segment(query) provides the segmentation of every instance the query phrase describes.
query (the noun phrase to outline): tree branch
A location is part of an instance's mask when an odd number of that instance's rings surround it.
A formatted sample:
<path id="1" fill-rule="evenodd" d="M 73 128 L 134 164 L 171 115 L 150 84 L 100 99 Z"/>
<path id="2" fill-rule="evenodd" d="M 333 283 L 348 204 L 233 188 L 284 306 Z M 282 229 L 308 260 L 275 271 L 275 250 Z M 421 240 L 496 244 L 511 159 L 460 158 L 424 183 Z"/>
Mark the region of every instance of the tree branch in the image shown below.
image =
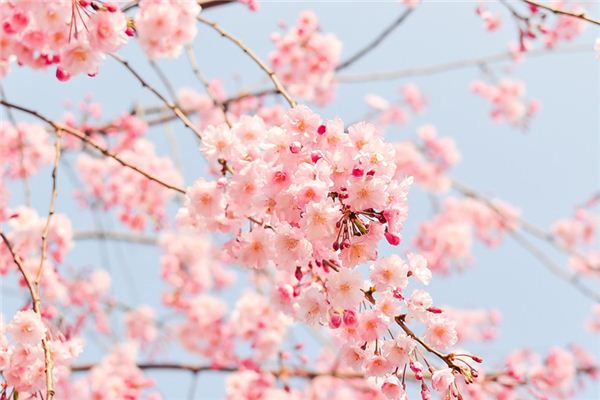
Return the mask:
<path id="1" fill-rule="evenodd" d="M 357 61 L 373 50 L 402 23 L 414 10 L 414 8 L 408 8 L 395 20 L 367 45 L 356 53 L 348 58 L 348 59 L 337 66 L 335 70 L 340 71 L 350 66 Z"/>
<path id="2" fill-rule="evenodd" d="M 268 76 L 273 83 L 279 94 L 285 98 L 285 99 L 292 108 L 298 104 L 292 98 L 287 91 L 273 71 L 257 56 L 255 52 L 245 45 L 241 40 L 224 30 L 216 23 L 199 16 L 198 15 L 197 20 L 202 23 L 210 27 L 219 33 L 222 37 L 226 38 L 235 44 L 255 62 Z"/>
<path id="3" fill-rule="evenodd" d="M 21 259 L 14 249 L 6 235 L 0 230 L 0 236 L 11 254 L 13 260 L 24 279 L 29 291 L 33 310 L 39 317 L 42 321 L 41 306 L 41 301 L 35 284 L 32 280 L 23 264 Z M 46 383 L 46 400 L 52 400 L 55 394 L 54 385 L 52 353 L 47 338 L 42 338 L 42 345 L 44 356 Z"/>
<path id="4" fill-rule="evenodd" d="M 584 12 L 572 12 L 561 9 L 557 7 L 546 5 L 537 1 L 527 0 L 521 0 L 534 7 L 540 8 L 558 15 L 562 15 L 579 19 L 596 25 L 600 25 L 600 20 L 589 16 Z"/>
<path id="5" fill-rule="evenodd" d="M 55 155 L 53 167 L 51 175 L 52 187 L 49 209 L 45 225 L 41 237 L 42 241 L 41 248 L 41 253 L 39 266 L 36 274 L 35 281 L 36 288 L 39 290 L 39 284 L 40 282 L 47 251 L 47 237 L 48 237 L 51 220 L 55 212 L 55 208 L 57 196 L 57 175 L 61 154 L 61 133 L 57 129 L 56 133 L 55 146 Z"/>
<path id="6" fill-rule="evenodd" d="M 95 143 L 84 133 L 72 127 L 54 121 L 42 115 L 36 111 L 8 102 L 4 100 L 0 100 L 0 102 L 3 106 L 18 110 L 31 115 L 38 119 L 43 121 L 54 128 L 57 131 L 65 132 L 87 143 L 104 155 L 113 159 L 123 166 L 128 168 L 165 187 L 183 194 L 187 193 L 184 189 L 168 183 L 139 168 L 134 165 L 129 163 L 107 149 Z"/>
<path id="7" fill-rule="evenodd" d="M 148 245 L 156 245 L 159 240 L 155 237 L 126 232 L 97 231 L 81 231 L 73 233 L 73 240 L 94 240 L 99 239 L 119 241 L 141 244 Z"/>
<path id="8" fill-rule="evenodd" d="M 174 113 L 177 118 L 181 120 L 186 127 L 193 131 L 199 140 L 203 139 L 202 138 L 201 132 L 197 129 L 189 119 L 185 113 L 174 103 L 165 98 L 165 97 L 152 86 L 144 80 L 141 76 L 136 70 L 132 68 L 129 62 L 121 57 L 115 54 L 110 54 L 110 56 L 118 62 L 125 66 L 140 83 L 143 87 L 149 90 L 157 97 Z"/>
<path id="9" fill-rule="evenodd" d="M 419 76 L 428 76 L 466 68 L 477 67 L 483 64 L 489 64 L 496 63 L 513 59 L 513 54 L 509 52 L 498 53 L 498 54 L 451 62 L 422 67 L 417 67 L 402 69 L 394 71 L 368 73 L 364 74 L 340 75 L 335 78 L 342 83 L 360 83 L 376 81 L 391 80 Z M 540 49 L 528 51 L 525 55 L 530 58 L 553 54 L 578 53 L 590 52 L 593 45 L 583 45 L 570 47 L 559 50 Z"/>

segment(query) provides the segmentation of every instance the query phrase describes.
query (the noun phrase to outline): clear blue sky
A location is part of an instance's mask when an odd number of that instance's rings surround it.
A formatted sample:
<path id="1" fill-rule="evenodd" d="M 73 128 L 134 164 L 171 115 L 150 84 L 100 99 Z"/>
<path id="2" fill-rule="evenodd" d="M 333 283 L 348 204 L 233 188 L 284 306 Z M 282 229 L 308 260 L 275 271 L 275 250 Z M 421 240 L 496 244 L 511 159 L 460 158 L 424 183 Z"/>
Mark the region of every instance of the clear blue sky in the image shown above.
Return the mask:
<path id="1" fill-rule="evenodd" d="M 571 215 L 574 207 L 599 189 L 598 136 L 598 63 L 591 48 L 599 30 L 591 25 L 577 42 L 589 45 L 590 52 L 552 55 L 527 60 L 512 70 L 511 76 L 526 81 L 529 96 L 540 99 L 543 107 L 525 134 L 505 124 L 494 124 L 488 117 L 488 103 L 469 92 L 469 83 L 482 75 L 475 67 L 433 76 L 365 84 L 340 84 L 336 101 L 320 112 L 327 117 L 341 116 L 345 121 L 355 121 L 367 112 L 363 98 L 367 92 L 394 99 L 400 86 L 408 82 L 417 83 L 429 100 L 427 111 L 404 128 L 387 133 L 390 141 L 413 137 L 416 127 L 424 123 L 434 123 L 441 135 L 454 136 L 464 159 L 451 175 L 491 196 L 501 198 L 520 207 L 526 219 L 545 229 L 559 217 Z M 492 362 L 499 362 L 509 350 L 522 346 L 543 352 L 551 346 L 577 342 L 600 356 L 599 338 L 584 330 L 583 323 L 590 314 L 592 302 L 544 269 L 530 254 L 509 239 L 494 251 L 476 245 L 476 263 L 463 274 L 435 278 L 431 289 L 436 302 L 457 307 L 486 307 L 499 309 L 503 316 L 499 337 L 494 343 L 467 346 Z M 423 66 L 503 52 L 508 41 L 516 38 L 516 27 L 504 12 L 504 28 L 494 35 L 484 31 L 481 20 L 474 14 L 475 1 L 432 1 L 419 8 L 386 42 L 346 72 L 371 72 Z M 323 31 L 335 33 L 344 42 L 344 56 L 353 53 L 403 11 L 396 1 L 366 2 L 263 2 L 258 14 L 237 5 L 206 11 L 205 16 L 219 22 L 226 29 L 238 35 L 264 58 L 272 47 L 268 37 L 279 21 L 294 22 L 300 10 L 316 10 Z M 77 103 L 89 92 L 103 105 L 105 118 L 119 114 L 136 102 L 156 104 L 154 97 L 140 87 L 121 66 L 108 59 L 96 78 L 78 77 L 65 84 L 54 80 L 52 71 L 42 72 L 16 68 L 2 83 L 11 102 L 29 105 L 52 117 L 60 118 L 65 98 Z M 156 249 L 112 243 L 85 243 L 77 246 L 68 259 L 69 265 L 105 267 L 113 272 L 116 293 L 129 303 L 159 304 L 156 294 L 160 287 Z M 262 78 L 261 72 L 238 49 L 202 25 L 195 46 L 200 65 L 209 77 L 221 77 L 230 90 L 240 86 L 235 82 L 251 83 Z M 191 134 L 177 121 L 170 125 L 180 139 L 183 154 L 186 184 L 205 171 Z M 61 175 L 58 211 L 70 214 L 77 230 L 96 228 L 89 211 L 80 209 L 68 196 L 73 187 L 66 175 Z M 176 87 L 191 86 L 202 92 L 184 58 L 159 62 Z M 186 399 L 189 377 L 170 373 L 155 373 L 166 399 Z M 421 191 L 411 193 L 411 212 L 405 238 L 410 240 L 416 223 L 431 214 L 429 201 Z M 133 41 L 122 52 L 143 75 L 165 91 Z M 197 399 L 221 399 L 221 376 L 201 375 L 197 392 Z M 44 214 L 48 205 L 49 171 L 43 171 L 34 181 L 34 205 Z M 10 316 L 17 304 L 11 282 L 3 282 L 2 311 Z M 162 130 L 151 132 L 161 154 L 169 154 Z M 96 360 L 102 352 L 91 340 L 82 360 Z M 600 388 L 597 383 L 578 398 L 600 399 Z M 122 228 L 110 217 L 105 214 L 99 217 L 107 227 Z M 12 206 L 20 200 L 21 185 L 13 185 Z M 504 76 L 507 64 L 491 66 L 496 75 Z M 300 330 L 295 336 L 310 341 L 310 337 Z M 564 265 L 565 256 L 552 253 Z"/>

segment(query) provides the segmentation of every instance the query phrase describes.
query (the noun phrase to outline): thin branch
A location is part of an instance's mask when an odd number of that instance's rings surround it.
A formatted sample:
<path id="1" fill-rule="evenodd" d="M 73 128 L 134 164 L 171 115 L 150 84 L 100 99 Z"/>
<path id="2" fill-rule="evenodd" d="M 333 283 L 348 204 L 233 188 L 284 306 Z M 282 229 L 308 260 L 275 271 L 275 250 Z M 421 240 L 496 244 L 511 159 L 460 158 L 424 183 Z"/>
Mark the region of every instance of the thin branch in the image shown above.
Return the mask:
<path id="1" fill-rule="evenodd" d="M 36 274 L 35 281 L 36 288 L 39 289 L 40 282 L 47 251 L 47 241 L 51 220 L 55 212 L 56 201 L 58 193 L 57 190 L 57 175 L 61 154 L 61 132 L 57 130 L 56 132 L 55 147 L 55 155 L 51 178 L 52 183 L 51 196 L 48 214 L 41 238 L 42 239 L 41 250 L 40 263 Z"/>
<path id="2" fill-rule="evenodd" d="M 235 44 L 255 62 L 268 76 L 273 83 L 279 94 L 282 95 L 291 107 L 294 107 L 298 104 L 292 98 L 287 91 L 273 71 L 257 56 L 255 52 L 248 47 L 239 39 L 223 29 L 216 23 L 206 19 L 199 15 L 196 20 L 210 27 L 219 33 L 222 37 L 226 38 Z"/>
<path id="3" fill-rule="evenodd" d="M 0 236 L 11 254 L 13 261 L 19 270 L 24 279 L 29 291 L 33 310 L 39 317 L 42 321 L 41 306 L 41 301 L 35 285 L 24 266 L 20 257 L 15 251 L 7 236 L 0 230 Z M 46 379 L 46 400 L 52 400 L 55 394 L 54 385 L 52 353 L 47 338 L 43 338 L 41 341 L 44 355 L 45 371 Z"/>
<path id="4" fill-rule="evenodd" d="M 600 295 L 580 282 L 576 273 L 570 274 L 558 265 L 516 230 L 508 230 L 509 235 L 540 261 L 546 268 L 557 276 L 573 286 L 584 295 L 596 302 L 600 303 Z M 571 256 L 580 256 L 560 243 L 555 236 L 530 223 L 522 218 L 518 218 L 518 225 L 524 231 L 539 239 L 544 241 Z M 507 218 L 502 212 L 491 200 L 456 180 L 452 180 L 452 187 L 465 196 L 475 199 L 494 211 L 502 218 Z"/>
<path id="5" fill-rule="evenodd" d="M 392 71 L 368 73 L 364 74 L 342 75 L 337 76 L 338 81 L 344 83 L 358 83 L 399 79 L 408 77 L 423 76 L 428 76 L 473 67 L 478 67 L 483 64 L 488 64 L 497 63 L 513 59 L 515 55 L 510 52 L 504 52 L 497 54 L 469 59 L 462 60 L 422 67 L 416 67 Z M 540 49 L 528 51 L 525 55 L 529 58 L 551 55 L 562 54 L 591 52 L 592 45 L 583 45 L 579 46 L 568 47 L 558 50 Z"/>
<path id="6" fill-rule="evenodd" d="M 340 71 L 350 66 L 357 61 L 373 50 L 388 36 L 414 11 L 414 8 L 408 8 L 397 18 L 376 37 L 368 44 L 346 60 L 337 66 L 335 70 Z"/>
<path id="7" fill-rule="evenodd" d="M 198 3 L 202 8 L 204 10 L 211 8 L 217 7 L 218 6 L 225 5 L 238 2 L 238 0 L 199 0 Z M 124 6 L 121 10 L 124 13 L 140 5 L 138 0 L 134 0 Z"/>
<path id="8" fill-rule="evenodd" d="M 516 231 L 510 231 L 509 234 L 512 238 L 536 258 L 551 272 L 563 280 L 569 283 L 584 295 L 598 303 L 600 303 L 600 293 L 582 284 L 576 273 L 570 273 L 566 271 L 540 250 L 524 236 Z"/>
<path id="9" fill-rule="evenodd" d="M 160 67 L 157 62 L 153 59 L 149 59 L 149 63 L 150 65 L 155 71 L 160 79 L 167 90 L 167 91 L 173 100 L 176 101 L 177 96 L 176 95 L 175 90 L 172 84 L 164 72 Z"/>
<path id="10" fill-rule="evenodd" d="M 95 240 L 100 239 L 127 242 L 148 245 L 156 245 L 158 241 L 156 237 L 126 232 L 98 231 L 81 231 L 73 233 L 73 240 Z"/>
<path id="11" fill-rule="evenodd" d="M 521 0 L 534 7 L 540 8 L 558 15 L 562 15 L 571 17 L 579 19 L 596 25 L 600 25 L 600 20 L 589 16 L 584 12 L 573 12 L 564 10 L 557 7 L 550 6 L 536 1 L 528 0 Z"/>
<path id="12" fill-rule="evenodd" d="M 36 111 L 8 102 L 4 100 L 0 100 L 0 102 L 3 106 L 18 110 L 31 115 L 38 119 L 43 121 L 54 128 L 57 131 L 65 132 L 77 138 L 90 145 L 104 155 L 113 159 L 123 166 L 128 168 L 165 187 L 178 192 L 182 194 L 186 193 L 184 189 L 168 183 L 139 168 L 134 165 L 129 163 L 107 149 L 95 143 L 84 133 L 79 130 L 52 120 L 42 115 Z"/>
<path id="13" fill-rule="evenodd" d="M 223 115 L 225 123 L 231 128 L 232 126 L 231 122 L 228 117 L 227 112 L 227 108 L 225 104 L 217 99 L 212 92 L 210 86 L 209 82 L 200 69 L 192 45 L 189 44 L 185 46 L 187 58 L 188 58 L 192 71 L 196 77 L 203 85 L 207 94 L 212 101 L 214 106 L 220 109 Z"/>
<path id="14" fill-rule="evenodd" d="M 134 77 L 138 80 L 143 87 L 149 90 L 165 104 L 183 123 L 186 127 L 193 131 L 199 140 L 203 139 L 202 138 L 201 132 L 198 130 L 179 106 L 165 98 L 165 97 L 152 86 L 144 80 L 141 76 L 136 70 L 132 68 L 129 62 L 121 57 L 115 54 L 110 54 L 110 56 L 118 62 L 122 64 L 125 68 L 129 70 Z"/>

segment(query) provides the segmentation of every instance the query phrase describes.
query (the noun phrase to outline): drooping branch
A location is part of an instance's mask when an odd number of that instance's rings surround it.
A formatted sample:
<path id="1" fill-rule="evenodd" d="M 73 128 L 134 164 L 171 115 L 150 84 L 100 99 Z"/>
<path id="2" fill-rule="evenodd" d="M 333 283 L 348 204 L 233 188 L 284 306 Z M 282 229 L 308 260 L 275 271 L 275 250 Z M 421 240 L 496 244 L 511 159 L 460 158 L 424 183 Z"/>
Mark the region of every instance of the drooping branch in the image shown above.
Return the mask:
<path id="1" fill-rule="evenodd" d="M 191 130 L 200 141 L 202 138 L 201 132 L 198 130 L 179 106 L 165 98 L 157 89 L 152 86 L 145 80 L 141 76 L 130 64 L 127 60 L 115 54 L 110 54 L 113 59 L 122 64 L 125 68 L 129 70 L 134 77 L 138 80 L 143 87 L 149 90 L 164 103 L 166 107 L 170 109 L 176 117 L 182 121 L 185 126 Z"/>
<path id="2" fill-rule="evenodd" d="M 221 35 L 222 37 L 226 38 L 235 44 L 255 62 L 268 76 L 273 83 L 278 93 L 283 96 L 290 106 L 291 107 L 295 107 L 297 103 L 289 94 L 274 72 L 259 58 L 253 50 L 248 47 L 239 39 L 230 33 L 221 28 L 218 24 L 212 21 L 208 20 L 201 16 L 197 16 L 197 20 L 202 23 L 210 27 Z"/>
<path id="3" fill-rule="evenodd" d="M 468 68 L 475 68 L 484 65 L 497 63 L 512 60 L 515 56 L 510 52 L 503 52 L 493 55 L 462 60 L 422 67 L 414 67 L 392 71 L 367 73 L 363 74 L 339 75 L 337 77 L 338 81 L 342 83 L 361 83 L 377 81 L 393 80 L 410 77 L 434 75 Z M 540 49 L 528 51 L 525 55 L 530 58 L 550 55 L 591 52 L 592 45 L 578 46 L 567 47 L 558 50 Z"/>
<path id="4" fill-rule="evenodd" d="M 96 240 L 98 239 L 120 241 L 148 245 L 156 245 L 158 241 L 156 237 L 126 232 L 98 231 L 79 231 L 73 233 L 73 239 L 78 241 L 85 240 Z"/>
<path id="5" fill-rule="evenodd" d="M 39 289 L 39 285 L 47 252 L 47 241 L 51 220 L 55 212 L 56 201 L 58 193 L 57 188 L 57 176 L 58 168 L 61 156 L 61 133 L 58 129 L 56 132 L 55 147 L 55 153 L 54 162 L 51 175 L 52 186 L 51 191 L 51 196 L 48 214 L 41 238 L 42 240 L 40 262 L 35 278 L 36 289 Z"/>
<path id="6" fill-rule="evenodd" d="M 217 99 L 211 90 L 210 85 L 208 81 L 200 69 L 197 61 L 193 47 L 189 44 L 185 46 L 186 52 L 187 57 L 191 67 L 192 71 L 196 77 L 203 85 L 207 94 L 212 101 L 215 107 L 221 110 L 225 122 L 231 129 L 232 125 L 228 117 L 227 112 L 227 108 L 225 104 Z"/>
<path id="7" fill-rule="evenodd" d="M 533 7 L 540 8 L 558 15 L 562 15 L 570 17 L 579 19 L 596 25 L 600 25 L 600 19 L 593 18 L 589 16 L 584 12 L 577 12 L 567 11 L 560 8 L 544 4 L 537 1 L 529 0 L 521 0 Z"/>
<path id="8" fill-rule="evenodd" d="M 14 262 L 21 274 L 29 291 L 33 310 L 42 320 L 41 307 L 41 300 L 35 282 L 34 282 L 23 264 L 21 257 L 17 254 L 7 236 L 0 230 L 0 237 L 9 251 Z M 44 355 L 45 372 L 46 380 L 46 400 L 53 400 L 55 393 L 54 387 L 53 364 L 52 352 L 47 338 L 43 338 L 41 341 Z"/>
<path id="9" fill-rule="evenodd" d="M 600 294 L 584 285 L 580 282 L 576 273 L 570 273 L 566 271 L 557 264 L 526 238 L 516 230 L 508 230 L 509 235 L 518 243 L 542 263 L 547 269 L 560 278 L 570 284 L 582 294 L 600 304 Z M 518 225 L 522 230 L 543 241 L 544 241 L 567 254 L 573 256 L 581 256 L 560 243 L 554 235 L 541 229 L 520 217 L 518 220 Z M 502 218 L 507 218 L 491 200 L 465 185 L 455 180 L 452 180 L 452 187 L 463 195 L 474 199 L 480 202 L 495 212 Z"/>
<path id="10" fill-rule="evenodd" d="M 414 8 L 408 8 L 398 17 L 368 44 L 346 60 L 341 63 L 336 67 L 335 71 L 340 71 L 347 68 L 376 48 L 380 44 L 384 41 L 384 39 L 388 36 L 398 27 L 402 24 L 414 10 Z"/>
<path id="11" fill-rule="evenodd" d="M 65 132 L 79 139 L 88 144 L 105 156 L 113 159 L 123 166 L 130 169 L 159 184 L 165 187 L 178 192 L 182 194 L 186 193 L 184 189 L 168 183 L 136 166 L 124 160 L 119 156 L 113 153 L 109 150 L 99 145 L 93 141 L 83 132 L 79 130 L 52 120 L 33 110 L 8 102 L 4 100 L 0 100 L 0 102 L 3 106 L 18 110 L 31 115 L 38 119 L 43 121 L 55 129 L 56 131 Z"/>

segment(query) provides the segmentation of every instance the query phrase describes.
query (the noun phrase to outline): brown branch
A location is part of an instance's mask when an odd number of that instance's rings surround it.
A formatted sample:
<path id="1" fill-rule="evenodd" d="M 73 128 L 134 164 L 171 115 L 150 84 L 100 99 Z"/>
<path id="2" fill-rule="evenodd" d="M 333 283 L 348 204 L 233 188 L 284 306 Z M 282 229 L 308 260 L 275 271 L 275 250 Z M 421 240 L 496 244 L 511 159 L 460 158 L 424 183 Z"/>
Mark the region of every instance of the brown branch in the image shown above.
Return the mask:
<path id="1" fill-rule="evenodd" d="M 404 69 L 393 71 L 348 75 L 340 75 L 335 78 L 340 82 L 345 83 L 358 83 L 387 80 L 391 80 L 419 76 L 428 76 L 473 67 L 478 67 L 483 64 L 492 64 L 513 59 L 513 54 L 509 52 L 504 52 L 493 55 L 462 60 L 422 67 L 417 67 Z M 559 50 L 540 49 L 528 51 L 525 55 L 530 58 L 557 54 L 590 52 L 591 45 L 567 47 Z"/>
<path id="2" fill-rule="evenodd" d="M 550 271 L 560 278 L 571 284 L 582 294 L 600 304 L 600 295 L 580 282 L 576 273 L 571 274 L 567 272 L 546 255 L 525 237 L 515 230 L 508 230 L 509 235 L 533 255 Z M 555 236 L 530 223 L 522 218 L 518 218 L 517 221 L 522 230 L 541 240 L 545 241 L 559 250 L 571 256 L 582 257 L 574 252 L 560 243 Z M 456 180 L 452 180 L 452 187 L 465 196 L 477 200 L 498 214 L 501 218 L 506 219 L 507 217 L 491 200 Z"/>
<path id="3" fill-rule="evenodd" d="M 57 175 L 61 154 L 61 133 L 57 129 L 56 133 L 55 146 L 55 155 L 51 178 L 52 183 L 51 196 L 48 214 L 41 238 L 42 239 L 41 250 L 40 263 L 36 274 L 35 281 L 36 288 L 39 289 L 39 286 L 43 269 L 44 262 L 46 258 L 47 248 L 47 241 L 51 220 L 55 212 L 56 201 L 58 192 L 57 191 Z"/>
<path id="4" fill-rule="evenodd" d="M 216 23 L 206 19 L 199 15 L 196 20 L 210 27 L 219 33 L 222 37 L 226 38 L 235 44 L 255 62 L 268 76 L 273 83 L 279 94 L 285 98 L 285 99 L 292 108 L 298 104 L 292 98 L 287 91 L 273 71 L 257 56 L 255 52 L 248 47 L 239 39 L 223 29 Z"/>
<path id="5" fill-rule="evenodd" d="M 548 270 L 574 287 L 580 292 L 597 303 L 600 303 L 600 293 L 583 285 L 579 279 L 578 274 L 565 271 L 562 267 L 553 261 L 553 260 L 540 250 L 523 235 L 516 231 L 510 231 L 509 234 L 512 238 L 541 262 Z"/>
<path id="6" fill-rule="evenodd" d="M 238 0 L 199 0 L 198 3 L 202 8 L 204 10 L 215 7 L 219 6 L 234 3 Z M 138 6 L 140 1 L 136 0 L 125 5 L 121 10 L 124 13 Z"/>
<path id="7" fill-rule="evenodd" d="M 156 245 L 159 240 L 155 237 L 125 232 L 97 231 L 80 231 L 78 232 L 74 232 L 73 237 L 74 240 L 94 240 L 98 239 L 119 241 L 149 245 Z"/>
<path id="8" fill-rule="evenodd" d="M 170 109 L 175 114 L 177 118 L 181 120 L 185 126 L 191 130 L 197 137 L 200 141 L 202 138 L 201 133 L 194 125 L 189 119 L 179 106 L 165 98 L 165 97 L 152 86 L 144 80 L 141 76 L 136 70 L 132 68 L 129 62 L 121 57 L 115 54 L 110 54 L 110 56 L 118 62 L 122 64 L 125 68 L 129 70 L 134 77 L 138 80 L 143 87 L 149 90 L 164 103 L 166 107 Z"/>
<path id="9" fill-rule="evenodd" d="M 132 170 L 142 175 L 148 179 L 157 183 L 165 187 L 183 194 L 187 193 L 184 189 L 168 183 L 158 178 L 136 166 L 127 162 L 117 155 L 112 153 L 111 151 L 95 143 L 83 132 L 79 130 L 52 120 L 42 115 L 36 111 L 8 102 L 4 100 L 0 100 L 0 102 L 3 106 L 18 110 L 31 115 L 38 119 L 43 121 L 54 128 L 57 131 L 65 132 L 79 139 L 88 144 L 104 155 L 113 159 L 123 166 Z"/>
<path id="10" fill-rule="evenodd" d="M 185 46 L 187 58 L 188 58 L 192 71 L 198 80 L 201 82 L 205 89 L 207 94 L 212 101 L 214 106 L 220 109 L 223 115 L 225 123 L 231 128 L 232 126 L 231 122 L 228 117 L 227 112 L 227 108 L 225 103 L 221 102 L 215 97 L 210 88 L 210 84 L 200 69 L 196 59 L 195 53 L 192 45 L 189 44 Z"/>
<path id="11" fill-rule="evenodd" d="M 589 16 L 584 12 L 574 12 L 568 11 L 555 7 L 544 4 L 536 1 L 528 0 L 521 0 L 534 7 L 540 8 L 558 15 L 562 15 L 579 19 L 596 25 L 600 25 L 600 20 Z"/>
<path id="12" fill-rule="evenodd" d="M 11 254 L 13 261 L 19 270 L 24 279 L 29 291 L 33 310 L 39 317 L 42 321 L 41 306 L 41 301 L 35 284 L 32 280 L 24 266 L 21 259 L 14 249 L 6 235 L 0 230 L 0 236 Z M 53 362 L 51 350 L 47 338 L 43 338 L 41 342 L 43 350 L 45 367 L 46 383 L 46 400 L 52 400 L 55 393 L 54 387 L 53 366 Z"/>
<path id="13" fill-rule="evenodd" d="M 338 65 L 335 70 L 340 71 L 350 66 L 370 52 L 375 49 L 378 45 L 382 43 L 384 39 L 392 33 L 397 27 L 401 25 L 404 20 L 414 11 L 414 8 L 408 8 L 397 18 L 376 37 L 368 44 L 346 60 Z"/>

